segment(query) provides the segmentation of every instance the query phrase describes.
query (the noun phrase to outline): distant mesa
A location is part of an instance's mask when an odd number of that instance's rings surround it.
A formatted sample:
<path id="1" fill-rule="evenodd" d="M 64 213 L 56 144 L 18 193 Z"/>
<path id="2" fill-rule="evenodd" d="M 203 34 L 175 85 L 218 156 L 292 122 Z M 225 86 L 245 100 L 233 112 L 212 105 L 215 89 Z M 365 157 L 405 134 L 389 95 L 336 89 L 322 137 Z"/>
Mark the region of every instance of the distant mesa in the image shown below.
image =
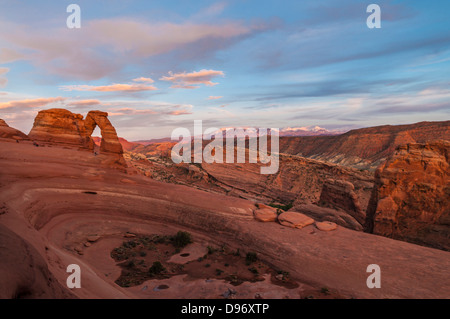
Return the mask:
<path id="1" fill-rule="evenodd" d="M 441 139 L 444 140 L 450 140 L 450 121 L 442 121 L 440 122 L 423 122 L 405 125 L 388 125 L 358 129 L 352 130 L 344 134 L 329 136 L 284 136 L 280 137 L 280 152 L 286 154 L 295 155 L 328 162 L 358 169 L 370 170 L 375 171 L 377 167 L 385 161 L 391 155 L 392 155 L 397 147 L 409 143 L 425 143 L 429 141 Z"/>

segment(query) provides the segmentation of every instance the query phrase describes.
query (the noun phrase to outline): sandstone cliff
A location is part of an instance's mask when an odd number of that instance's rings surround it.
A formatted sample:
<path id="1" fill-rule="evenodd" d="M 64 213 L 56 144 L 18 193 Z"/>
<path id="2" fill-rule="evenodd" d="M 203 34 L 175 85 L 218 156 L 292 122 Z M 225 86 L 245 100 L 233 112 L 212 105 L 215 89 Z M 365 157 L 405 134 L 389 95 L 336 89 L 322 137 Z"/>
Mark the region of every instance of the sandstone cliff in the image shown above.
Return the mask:
<path id="1" fill-rule="evenodd" d="M 377 234 L 446 250 L 450 250 L 450 167 L 449 163 L 450 147 L 450 141 L 437 141 L 424 144 L 409 144 L 399 147 L 390 159 L 377 169 L 375 185 L 369 205 L 367 213 L 366 225 L 367 231 Z"/>

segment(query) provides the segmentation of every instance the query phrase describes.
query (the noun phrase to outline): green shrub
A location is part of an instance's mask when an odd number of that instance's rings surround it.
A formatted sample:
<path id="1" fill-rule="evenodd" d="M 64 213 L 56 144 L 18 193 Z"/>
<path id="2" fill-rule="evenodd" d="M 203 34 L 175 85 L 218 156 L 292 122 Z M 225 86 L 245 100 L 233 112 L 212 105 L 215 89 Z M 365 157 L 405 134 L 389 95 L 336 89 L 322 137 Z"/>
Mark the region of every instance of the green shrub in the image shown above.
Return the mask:
<path id="1" fill-rule="evenodd" d="M 155 261 L 149 269 L 149 273 L 152 274 L 159 274 L 164 271 L 165 271 L 165 267 L 159 261 Z"/>
<path id="2" fill-rule="evenodd" d="M 257 269 L 254 267 L 252 267 L 248 269 L 249 271 L 256 275 L 259 273 Z"/>
<path id="3" fill-rule="evenodd" d="M 291 202 L 285 205 L 279 205 L 273 204 L 269 204 L 269 206 L 280 209 L 284 211 L 286 211 L 292 208 L 293 206 L 293 202 Z"/>
<path id="4" fill-rule="evenodd" d="M 250 252 L 246 254 L 246 264 L 249 265 L 257 261 L 257 257 L 256 253 L 252 252 Z"/>
<path id="5" fill-rule="evenodd" d="M 181 231 L 179 231 L 175 237 L 174 235 L 173 242 L 176 248 L 177 247 L 182 248 L 193 242 L 192 241 L 191 234 L 187 232 Z"/>

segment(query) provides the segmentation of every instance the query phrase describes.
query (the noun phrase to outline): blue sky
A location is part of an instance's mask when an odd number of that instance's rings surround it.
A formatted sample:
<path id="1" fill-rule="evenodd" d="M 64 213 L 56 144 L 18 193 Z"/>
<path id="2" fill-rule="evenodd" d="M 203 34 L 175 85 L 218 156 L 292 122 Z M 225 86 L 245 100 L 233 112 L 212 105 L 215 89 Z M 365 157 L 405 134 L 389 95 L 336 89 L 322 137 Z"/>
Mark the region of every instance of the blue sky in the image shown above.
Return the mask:
<path id="1" fill-rule="evenodd" d="M 450 111 L 450 1 L 223 1 L 75 1 L 0 1 L 0 117 L 28 134 L 38 110 L 60 107 L 85 115 L 89 110 L 97 109 L 109 112 L 111 120 L 121 136 L 131 140 L 169 136 L 175 127 L 193 128 L 193 120 L 203 120 L 206 127 L 299 127 L 316 125 L 330 129 L 346 129 L 388 124 L 403 124 L 424 121 L 448 120 Z M 382 29 L 368 29 L 366 7 L 374 2 L 381 7 Z M 73 2 L 81 7 L 81 29 L 68 29 L 66 7 Z"/>

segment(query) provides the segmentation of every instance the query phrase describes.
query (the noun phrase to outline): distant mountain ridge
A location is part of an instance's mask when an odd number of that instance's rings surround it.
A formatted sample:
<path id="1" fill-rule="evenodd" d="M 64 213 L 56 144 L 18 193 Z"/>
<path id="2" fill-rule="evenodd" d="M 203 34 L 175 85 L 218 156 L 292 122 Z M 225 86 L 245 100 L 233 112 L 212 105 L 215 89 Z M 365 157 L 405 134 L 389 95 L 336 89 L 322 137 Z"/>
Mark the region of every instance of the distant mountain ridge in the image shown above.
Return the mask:
<path id="1" fill-rule="evenodd" d="M 280 152 L 292 155 L 296 155 L 361 169 L 369 169 L 373 170 L 393 153 L 398 146 L 410 143 L 425 143 L 436 140 L 450 140 L 450 121 L 444 121 L 440 122 L 421 122 L 413 124 L 403 125 L 388 125 L 358 129 L 352 130 L 344 134 L 331 136 L 280 137 Z"/>

